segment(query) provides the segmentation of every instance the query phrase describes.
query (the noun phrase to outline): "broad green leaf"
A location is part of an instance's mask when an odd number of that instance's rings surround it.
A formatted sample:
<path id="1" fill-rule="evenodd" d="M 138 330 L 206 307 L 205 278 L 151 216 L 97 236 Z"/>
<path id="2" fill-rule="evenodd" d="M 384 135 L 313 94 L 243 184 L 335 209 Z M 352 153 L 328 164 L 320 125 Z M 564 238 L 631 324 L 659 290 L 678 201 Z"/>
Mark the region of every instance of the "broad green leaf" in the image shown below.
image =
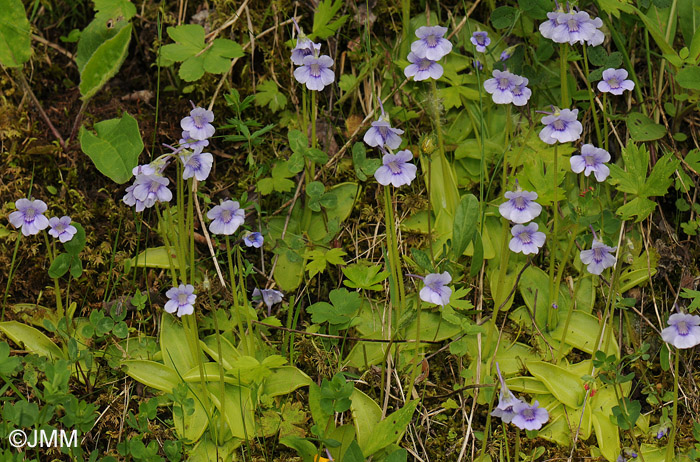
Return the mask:
<path id="1" fill-rule="evenodd" d="M 76 233 L 71 240 L 63 244 L 64 248 L 68 253 L 76 256 L 82 251 L 85 246 L 86 242 L 86 236 L 85 231 L 81 224 L 73 222 L 71 223 L 76 229 Z"/>
<path id="2" fill-rule="evenodd" d="M 95 16 L 95 20 L 107 22 L 110 19 L 119 17 L 124 20 L 130 20 L 136 13 L 136 7 L 128 0 L 94 0 L 96 13 Z"/>
<path id="3" fill-rule="evenodd" d="M 119 30 L 115 36 L 104 42 L 91 54 L 80 73 L 81 79 L 79 87 L 83 100 L 89 99 L 102 88 L 107 81 L 117 73 L 128 53 L 128 48 L 132 30 L 132 24 L 127 24 Z"/>
<path id="4" fill-rule="evenodd" d="M 610 418 L 611 414 L 611 408 L 617 404 L 617 400 L 614 392 L 609 386 L 599 390 L 591 400 L 592 414 L 592 422 L 598 444 L 602 454 L 609 461 L 615 461 L 619 454 L 620 450 L 619 428 L 611 422 Z"/>
<path id="5" fill-rule="evenodd" d="M 130 259 L 130 264 L 137 267 L 158 268 L 167 269 L 171 269 L 171 262 L 175 270 L 179 269 L 177 256 L 172 248 L 171 251 L 171 258 L 168 258 L 168 254 L 165 246 L 149 248 L 139 254 L 138 257 Z"/>
<path id="6" fill-rule="evenodd" d="M 401 438 L 411 420 L 418 403 L 417 399 L 409 402 L 402 408 L 388 416 L 377 424 L 372 430 L 372 438 L 363 446 L 361 446 L 363 454 L 369 456 L 397 441 Z M 360 425 L 365 425 L 365 422 L 361 422 Z"/>
<path id="7" fill-rule="evenodd" d="M 666 135 L 666 129 L 663 125 L 654 123 L 650 118 L 640 113 L 633 112 L 628 115 L 626 120 L 628 129 L 632 138 L 636 141 L 643 142 L 656 140 L 662 138 Z"/>
<path id="8" fill-rule="evenodd" d="M 292 449 L 296 450 L 298 454 L 302 457 L 303 462 L 314 462 L 316 458 L 318 451 L 316 447 L 312 443 L 305 439 L 297 436 L 287 436 L 279 439 L 279 443 Z"/>
<path id="9" fill-rule="evenodd" d="M 342 460 L 348 462 L 365 462 L 365 458 L 362 451 L 359 446 L 356 440 L 350 444 L 349 448 L 345 452 Z"/>
<path id="10" fill-rule="evenodd" d="M 519 11 L 513 7 L 505 6 L 501 6 L 492 11 L 490 18 L 492 24 L 495 29 L 505 29 L 510 27 L 514 24 L 517 19 L 519 15 Z"/>
<path id="11" fill-rule="evenodd" d="M 313 382 L 308 375 L 294 366 L 284 366 L 274 369 L 270 375 L 266 377 L 263 386 L 262 394 L 273 397 L 288 394 L 297 389 L 308 385 Z"/>
<path id="12" fill-rule="evenodd" d="M 94 125 L 97 135 L 81 127 L 79 137 L 82 151 L 89 156 L 99 171 L 117 183 L 122 184 L 128 181 L 132 176 L 132 169 L 137 166 L 139 156 L 144 147 L 139 130 L 137 121 L 126 112 L 120 119 L 112 119 L 99 122 Z"/>
<path id="13" fill-rule="evenodd" d="M 700 90 L 700 66 L 691 66 L 682 69 L 677 73 L 676 78 L 676 83 L 683 88 L 694 90 Z"/>
<path id="14" fill-rule="evenodd" d="M 208 383 L 207 386 L 209 392 L 210 398 L 223 415 L 230 428 L 232 436 L 240 439 L 253 438 L 255 429 L 254 418 L 255 407 L 252 401 L 250 388 L 245 387 L 241 387 L 229 384 L 225 384 L 225 400 L 223 408 L 220 400 L 221 394 L 220 383 Z"/>
<path id="15" fill-rule="evenodd" d="M 681 31 L 684 43 L 689 44 L 693 41 L 694 37 L 698 35 L 698 31 L 700 31 L 700 0 L 678 0 L 677 4 L 678 10 L 678 21 Z"/>
<path id="16" fill-rule="evenodd" d="M 164 364 L 181 375 L 185 374 L 197 365 L 197 359 L 194 357 L 187 340 L 187 335 L 183 326 L 175 318 L 172 314 L 163 312 L 161 319 L 161 324 L 160 343 Z"/>
<path id="17" fill-rule="evenodd" d="M 358 442 L 361 448 L 369 447 L 375 436 L 374 429 L 381 419 L 382 411 L 378 404 L 374 400 L 364 393 L 355 388 L 351 397 L 351 411 L 356 432 Z M 371 454 L 365 452 L 368 456 Z"/>
<path id="18" fill-rule="evenodd" d="M 677 55 L 673 48 L 666 40 L 663 32 L 658 24 L 651 18 L 643 13 L 635 7 L 630 5 L 629 8 L 637 14 L 639 18 L 643 21 L 647 29 L 657 45 L 663 53 L 672 56 Z M 649 10 L 655 9 L 655 8 L 655 7 Z"/>
<path id="19" fill-rule="evenodd" d="M 21 0 L 0 0 L 0 31 L 0 62 L 3 66 L 10 67 L 17 67 L 21 66 L 30 59 L 32 51 L 31 42 L 31 30 L 24 7 Z"/>
<path id="20" fill-rule="evenodd" d="M 453 228 L 452 241 L 453 257 L 456 261 L 463 254 L 477 229 L 479 210 L 479 200 L 472 194 L 468 194 L 463 197 L 460 202 L 455 213 Z"/>
<path id="21" fill-rule="evenodd" d="M 540 361 L 528 361 L 526 367 L 530 373 L 544 383 L 547 388 L 559 401 L 568 406 L 575 409 L 581 407 L 585 394 L 584 384 L 580 377 L 563 367 Z"/>
<path id="22" fill-rule="evenodd" d="M 13 374 L 20 368 L 21 361 L 19 357 L 14 356 L 10 356 L 10 348 L 7 342 L 0 342 L 0 376 L 8 377 Z"/>
<path id="23" fill-rule="evenodd" d="M 63 351 L 44 334 L 35 328 L 15 321 L 8 321 L 4 322 L 0 322 L 0 330 L 10 339 L 18 345 L 23 345 L 25 349 L 35 354 L 53 359 L 66 359 Z"/>
<path id="24" fill-rule="evenodd" d="M 70 268 L 71 264 L 71 255 L 64 253 L 60 253 L 51 263 L 51 265 L 48 271 L 49 276 L 54 279 L 59 278 L 66 274 Z"/>
<path id="25" fill-rule="evenodd" d="M 244 52 L 241 45 L 228 39 L 218 38 L 213 41 L 210 48 L 204 54 L 204 59 L 203 66 L 206 72 L 214 74 L 222 74 L 228 71 L 231 65 L 231 59 L 244 56 Z"/>
<path id="26" fill-rule="evenodd" d="M 156 389 L 165 392 L 170 392 L 182 381 L 173 369 L 158 362 L 147 360 L 127 360 L 120 363 L 125 369 L 125 373 L 139 382 Z"/>

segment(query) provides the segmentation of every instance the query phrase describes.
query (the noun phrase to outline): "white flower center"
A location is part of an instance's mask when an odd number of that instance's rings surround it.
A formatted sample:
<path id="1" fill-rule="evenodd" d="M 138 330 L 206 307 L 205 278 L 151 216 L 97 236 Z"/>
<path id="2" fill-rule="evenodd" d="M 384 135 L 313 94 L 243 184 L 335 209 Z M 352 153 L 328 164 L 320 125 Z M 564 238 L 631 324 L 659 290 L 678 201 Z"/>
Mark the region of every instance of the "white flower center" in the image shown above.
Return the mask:
<path id="1" fill-rule="evenodd" d="M 612 78 L 606 81 L 611 88 L 615 89 L 620 88 L 620 83 L 617 78 Z"/>
<path id="2" fill-rule="evenodd" d="M 594 249 L 593 250 L 593 257 L 596 263 L 601 263 L 606 253 L 604 249 L 599 247 Z"/>
<path id="3" fill-rule="evenodd" d="M 193 116 L 193 120 L 196 127 L 200 129 L 204 127 L 204 121 L 202 120 L 202 116 L 198 115 L 194 115 L 196 116 Z"/>
<path id="4" fill-rule="evenodd" d="M 689 329 L 686 321 L 681 321 L 676 324 L 676 328 L 678 332 L 678 334 L 683 336 L 688 335 L 689 331 Z"/>
<path id="5" fill-rule="evenodd" d="M 424 71 L 430 68 L 433 62 L 425 58 L 422 58 L 418 65 L 419 69 L 419 70 Z"/>
<path id="6" fill-rule="evenodd" d="M 570 32 L 578 32 L 579 30 L 579 25 L 578 21 L 574 18 L 570 18 L 568 21 L 568 28 Z"/>
<path id="7" fill-rule="evenodd" d="M 585 165 L 588 166 L 592 166 L 596 165 L 596 160 L 594 156 L 586 155 L 583 156 L 585 163 Z"/>
<path id="8" fill-rule="evenodd" d="M 528 231 L 524 231 L 520 233 L 519 233 L 518 237 L 521 241 L 524 244 L 528 244 L 532 243 L 532 240 L 531 235 Z"/>
<path id="9" fill-rule="evenodd" d="M 309 71 L 311 76 L 317 78 L 320 76 L 320 66 L 318 63 L 314 63 L 309 65 L 310 70 Z"/>
<path id="10" fill-rule="evenodd" d="M 535 413 L 533 409 L 529 408 L 522 410 L 521 414 L 524 419 L 528 421 L 531 421 L 535 419 Z"/>
<path id="11" fill-rule="evenodd" d="M 396 161 L 392 161 L 387 164 L 393 175 L 394 174 L 399 174 L 401 173 L 401 169 L 398 162 Z"/>
<path id="12" fill-rule="evenodd" d="M 221 212 L 220 217 L 220 219 L 225 222 L 227 223 L 231 221 L 233 215 L 231 211 L 225 209 Z"/>
<path id="13" fill-rule="evenodd" d="M 510 80 L 506 77 L 502 77 L 499 79 L 498 88 L 501 90 L 505 90 L 509 88 L 510 86 Z"/>
<path id="14" fill-rule="evenodd" d="M 188 300 L 188 294 L 186 293 L 181 293 L 179 294 L 178 295 L 178 304 L 182 306 L 182 305 L 186 305 Z"/>
<path id="15" fill-rule="evenodd" d="M 24 213 L 25 217 L 25 221 L 29 222 L 34 220 L 36 213 L 36 209 L 32 208 L 34 207 L 30 207 L 26 209 Z"/>
<path id="16" fill-rule="evenodd" d="M 425 40 L 429 47 L 433 48 L 434 47 L 437 45 L 438 39 L 435 34 L 431 34 L 425 38 Z"/>
<path id="17" fill-rule="evenodd" d="M 514 206 L 519 210 L 524 210 L 527 206 L 527 202 L 528 202 L 523 196 L 519 196 L 514 199 L 511 200 L 514 202 Z"/>
<path id="18" fill-rule="evenodd" d="M 560 119 L 556 119 L 552 124 L 554 129 L 558 131 L 563 131 L 566 127 L 566 123 L 562 120 Z"/>

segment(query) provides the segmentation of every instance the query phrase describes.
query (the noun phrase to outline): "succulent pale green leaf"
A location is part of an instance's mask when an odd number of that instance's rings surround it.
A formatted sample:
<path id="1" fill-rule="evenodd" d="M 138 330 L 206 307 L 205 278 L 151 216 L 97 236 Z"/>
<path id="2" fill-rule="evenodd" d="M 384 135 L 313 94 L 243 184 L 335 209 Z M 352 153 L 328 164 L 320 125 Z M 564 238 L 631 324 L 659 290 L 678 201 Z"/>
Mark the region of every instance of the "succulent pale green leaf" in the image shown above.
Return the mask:
<path id="1" fill-rule="evenodd" d="M 171 392 L 181 381 L 178 375 L 173 369 L 158 362 L 147 360 L 126 360 L 121 363 L 125 370 L 126 374 L 143 384 L 155 389 L 166 392 Z"/>
<path id="2" fill-rule="evenodd" d="M 139 130 L 137 121 L 126 112 L 120 119 L 112 119 L 99 122 L 94 126 L 97 135 L 81 127 L 79 137 L 82 151 L 89 156 L 99 171 L 117 183 L 122 184 L 129 180 L 132 176 L 132 169 L 137 166 L 139 156 L 144 147 Z"/>
<path id="3" fill-rule="evenodd" d="M 20 0 L 0 0 L 0 31 L 0 63 L 7 67 L 19 67 L 29 60 L 32 51 L 31 44 L 31 32 L 30 25 L 27 19 L 24 7 Z"/>
<path id="4" fill-rule="evenodd" d="M 22 345 L 32 353 L 54 359 L 65 358 L 63 351 L 44 334 L 35 328 L 16 321 L 7 321 L 5 322 L 0 322 L 0 330 L 9 338 L 18 345 Z"/>
<path id="5" fill-rule="evenodd" d="M 79 88 L 83 99 L 90 98 L 101 89 L 107 81 L 117 73 L 128 53 L 128 48 L 130 41 L 132 25 L 127 23 L 115 36 L 103 42 L 88 58 L 81 70 L 81 81 Z"/>

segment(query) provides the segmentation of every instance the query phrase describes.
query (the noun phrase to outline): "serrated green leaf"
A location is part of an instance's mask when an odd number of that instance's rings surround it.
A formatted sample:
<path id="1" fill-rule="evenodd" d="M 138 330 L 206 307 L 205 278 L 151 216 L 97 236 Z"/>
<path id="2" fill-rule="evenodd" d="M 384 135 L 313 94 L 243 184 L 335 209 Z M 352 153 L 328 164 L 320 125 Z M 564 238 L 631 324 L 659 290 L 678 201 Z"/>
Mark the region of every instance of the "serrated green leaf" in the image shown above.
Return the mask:
<path id="1" fill-rule="evenodd" d="M 205 45 L 205 33 L 204 28 L 200 25 L 190 24 L 167 28 L 167 33 L 174 41 L 182 47 L 193 52 L 190 56 L 204 49 Z"/>
<path id="2" fill-rule="evenodd" d="M 131 24 L 126 24 L 115 36 L 104 42 L 91 54 L 80 73 L 81 79 L 79 87 L 83 99 L 89 99 L 112 77 L 117 73 L 128 53 L 128 48 L 130 41 L 132 28 Z"/>
<path id="3" fill-rule="evenodd" d="M 344 265 L 345 261 L 341 257 L 348 254 L 340 248 L 332 248 L 325 254 L 325 258 L 328 263 L 336 265 Z"/>
<path id="4" fill-rule="evenodd" d="M 0 31 L 0 63 L 7 67 L 17 67 L 21 66 L 30 59 L 32 50 L 31 45 L 31 30 L 24 7 L 21 0 L 0 0 Z"/>
<path id="5" fill-rule="evenodd" d="M 285 108 L 287 104 L 287 99 L 279 90 L 276 84 L 273 80 L 266 80 L 257 87 L 257 91 L 255 97 L 255 102 L 256 106 L 268 106 L 272 112 L 277 112 Z"/>
<path id="6" fill-rule="evenodd" d="M 204 60 L 203 65 L 206 72 L 217 74 L 222 74 L 228 71 L 231 65 L 231 59 L 240 57 L 244 55 L 243 49 L 239 44 L 228 39 L 215 39 L 212 43 L 211 47 L 204 53 Z"/>
<path id="7" fill-rule="evenodd" d="M 335 14 L 339 11 L 343 4 L 342 0 L 324 0 L 319 3 L 314 15 L 312 38 L 317 38 L 324 40 L 332 35 L 342 26 L 349 16 L 347 15 L 342 16 L 333 22 L 332 20 Z"/>
<path id="8" fill-rule="evenodd" d="M 343 272 L 347 279 L 343 280 L 344 285 L 351 288 L 378 291 L 383 289 L 381 284 L 390 274 L 386 271 L 381 271 L 382 267 L 377 265 L 370 265 L 368 261 L 367 263 L 355 263 L 343 268 Z"/>
<path id="9" fill-rule="evenodd" d="M 132 169 L 137 166 L 139 156 L 144 147 L 139 130 L 137 121 L 126 112 L 120 119 L 112 119 L 99 122 L 94 126 L 97 135 L 81 127 L 79 137 L 82 151 L 89 156 L 99 171 L 120 185 L 132 178 Z"/>

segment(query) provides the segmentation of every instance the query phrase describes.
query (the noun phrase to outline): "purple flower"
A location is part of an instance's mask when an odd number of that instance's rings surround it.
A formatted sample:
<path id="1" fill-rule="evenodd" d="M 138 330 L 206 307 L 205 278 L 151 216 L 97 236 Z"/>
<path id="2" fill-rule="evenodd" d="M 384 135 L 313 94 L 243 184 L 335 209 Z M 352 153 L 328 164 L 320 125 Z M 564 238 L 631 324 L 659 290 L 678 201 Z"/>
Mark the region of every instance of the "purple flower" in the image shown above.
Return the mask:
<path id="1" fill-rule="evenodd" d="M 169 179 L 158 174 L 147 175 L 141 174 L 136 177 L 134 184 L 126 190 L 127 193 L 122 200 L 129 205 L 136 205 L 136 211 L 139 212 L 151 207 L 157 202 L 169 202 L 172 198 L 172 192 L 166 187 L 169 183 Z"/>
<path id="2" fill-rule="evenodd" d="M 191 284 L 186 285 L 180 284 L 179 287 L 173 287 L 166 292 L 166 296 L 170 299 L 164 306 L 165 311 L 169 313 L 174 313 L 177 311 L 176 316 L 181 317 L 184 315 L 190 315 L 194 313 L 194 309 L 193 305 L 197 296 L 194 293 L 194 288 Z"/>
<path id="3" fill-rule="evenodd" d="M 305 36 L 298 36 L 295 48 L 291 51 L 291 59 L 294 65 L 301 66 L 305 57 L 311 55 L 320 50 L 320 44 L 316 44 L 309 39 Z"/>
<path id="4" fill-rule="evenodd" d="M 421 300 L 438 305 L 443 306 L 449 303 L 452 291 L 450 287 L 446 286 L 451 282 L 451 275 L 447 272 L 441 273 L 429 273 L 423 280 L 425 286 L 421 289 L 420 294 Z"/>
<path id="5" fill-rule="evenodd" d="M 499 211 L 503 217 L 515 223 L 520 224 L 530 222 L 540 214 L 542 210 L 542 206 L 534 201 L 538 198 L 537 192 L 523 191 L 519 187 L 514 191 L 507 191 L 504 195 L 508 201 L 499 206 Z"/>
<path id="6" fill-rule="evenodd" d="M 272 306 L 277 303 L 281 302 L 283 298 L 283 293 L 279 291 L 271 289 L 266 289 L 260 290 L 257 288 L 255 288 L 252 295 L 254 298 L 258 297 L 262 297 L 263 302 L 267 305 L 268 309 L 268 316 L 270 315 Z"/>
<path id="7" fill-rule="evenodd" d="M 16 228 L 20 228 L 23 235 L 26 236 L 38 234 L 42 230 L 46 229 L 49 225 L 49 220 L 43 214 L 47 209 L 46 203 L 40 200 L 31 200 L 23 198 L 15 201 L 15 206 L 18 210 L 9 214 L 9 222 Z"/>
<path id="8" fill-rule="evenodd" d="M 488 79 L 484 82 L 484 88 L 492 97 L 495 104 L 508 104 L 512 103 L 518 106 L 525 105 L 531 95 L 531 90 L 526 87 L 528 79 L 511 73 L 507 71 L 494 70 L 492 74 L 494 78 Z"/>
<path id="9" fill-rule="evenodd" d="M 197 140 L 191 137 L 188 131 L 182 131 L 182 137 L 179 141 L 179 147 L 191 150 L 195 152 L 201 152 L 205 146 L 206 147 L 210 144 L 208 139 L 201 140 Z"/>
<path id="10" fill-rule="evenodd" d="M 568 13 L 559 13 L 557 20 L 557 25 L 552 32 L 551 39 L 557 43 L 569 43 L 571 46 L 577 42 L 581 44 L 587 43 L 593 47 L 603 42 L 600 38 L 603 34 L 597 29 L 603 25 L 601 18 L 591 19 L 588 13 L 572 11 Z"/>
<path id="11" fill-rule="evenodd" d="M 474 61 L 473 59 L 473 67 L 478 70 L 483 70 L 483 65 L 481 62 L 481 61 L 475 59 Z"/>
<path id="12" fill-rule="evenodd" d="M 71 218 L 68 216 L 64 216 L 60 218 L 55 217 L 49 218 L 49 226 L 52 228 L 49 230 L 49 234 L 54 237 L 59 239 L 60 242 L 63 243 L 70 241 L 77 232 L 75 226 L 71 225 Z"/>
<path id="13" fill-rule="evenodd" d="M 594 238 L 591 250 L 585 250 L 580 252 L 580 258 L 583 263 L 587 265 L 587 269 L 590 274 L 600 275 L 605 269 L 614 265 L 616 261 L 616 259 L 612 252 L 616 251 L 617 247 L 610 247 L 606 245 Z"/>
<path id="14" fill-rule="evenodd" d="M 677 348 L 682 349 L 690 348 L 700 344 L 700 316 L 681 313 L 675 313 L 670 316 L 668 320 L 669 327 L 662 330 L 661 334 L 664 341 L 671 344 Z"/>
<path id="15" fill-rule="evenodd" d="M 189 116 L 182 119 L 181 122 L 181 128 L 189 133 L 190 137 L 195 140 L 204 140 L 211 137 L 215 133 L 215 128 L 211 123 L 214 119 L 214 115 L 212 111 L 207 110 L 201 107 L 196 107 L 191 111 Z"/>
<path id="16" fill-rule="evenodd" d="M 207 213 L 207 217 L 212 220 L 209 227 L 210 231 L 214 234 L 232 235 L 237 230 L 239 226 L 243 224 L 245 220 L 245 213 L 237 201 L 228 200 L 214 207 Z"/>
<path id="17" fill-rule="evenodd" d="M 491 41 L 486 31 L 477 31 L 472 34 L 472 36 L 470 40 L 472 44 L 476 46 L 476 51 L 482 53 L 486 51 L 486 47 L 491 43 Z"/>
<path id="18" fill-rule="evenodd" d="M 253 232 L 247 234 L 243 239 L 245 245 L 248 247 L 260 248 L 264 242 L 264 238 L 261 233 L 257 232 Z"/>
<path id="19" fill-rule="evenodd" d="M 378 168 L 374 175 L 378 183 L 384 186 L 391 184 L 395 187 L 399 187 L 403 185 L 409 185 L 416 177 L 417 167 L 410 162 L 413 158 L 413 154 L 408 150 L 403 150 L 393 154 L 385 154 L 383 157 L 383 165 Z"/>
<path id="20" fill-rule="evenodd" d="M 542 141 L 548 144 L 555 144 L 557 141 L 561 143 L 575 141 L 580 138 L 583 128 L 581 123 L 577 121 L 578 109 L 564 109 L 560 110 L 556 109 L 554 113 L 544 116 L 541 122 L 546 126 L 540 131 L 539 136 Z"/>
<path id="21" fill-rule="evenodd" d="M 209 176 L 213 162 L 213 157 L 211 153 L 205 153 L 196 151 L 188 154 L 179 155 L 184 165 L 183 175 L 183 179 L 188 179 L 194 177 L 199 181 L 204 181 Z"/>
<path id="22" fill-rule="evenodd" d="M 500 61 L 503 62 L 509 59 L 512 55 L 516 47 L 517 46 L 511 46 L 506 49 L 501 53 L 500 57 Z"/>
<path id="23" fill-rule="evenodd" d="M 305 84 L 309 90 L 320 91 L 335 80 L 335 74 L 330 68 L 334 62 L 328 55 L 322 55 L 318 57 L 310 55 L 304 57 L 302 66 L 298 67 L 294 72 L 295 79 L 300 83 Z"/>
<path id="24" fill-rule="evenodd" d="M 443 69 L 441 65 L 436 62 L 426 58 L 421 58 L 411 51 L 408 56 L 408 59 L 411 63 L 404 70 L 405 77 L 414 77 L 414 81 L 422 81 L 431 78 L 438 80 L 443 74 Z"/>
<path id="25" fill-rule="evenodd" d="M 539 30 L 543 37 L 553 40 L 553 35 L 554 31 L 559 24 L 559 17 L 565 13 L 558 11 L 553 12 L 548 12 L 547 14 L 548 20 L 543 23 L 539 26 Z M 566 19 L 563 15 L 561 19 Z"/>
<path id="26" fill-rule="evenodd" d="M 398 148 L 402 141 L 400 135 L 404 133 L 403 130 L 391 127 L 389 121 L 382 109 L 382 114 L 378 120 L 373 122 L 365 134 L 363 139 L 366 144 L 372 147 L 383 147 L 385 146 L 393 150 Z"/>
<path id="27" fill-rule="evenodd" d="M 657 433 L 656 438 L 659 439 L 663 438 L 667 433 L 668 432 L 668 428 L 665 426 L 664 426 L 660 428 Z M 669 320 L 670 322 L 670 319 Z"/>
<path id="28" fill-rule="evenodd" d="M 501 418 L 502 422 L 506 423 L 510 423 L 515 415 L 513 408 L 515 404 L 522 403 L 520 399 L 516 398 L 512 392 L 508 388 L 502 376 L 498 363 L 496 363 L 497 372 L 501 385 L 499 396 L 499 402 L 496 408 L 491 413 L 492 416 Z"/>
<path id="29" fill-rule="evenodd" d="M 528 430 L 538 430 L 549 420 L 549 415 L 547 410 L 539 407 L 538 401 L 535 401 L 531 406 L 524 402 L 520 402 L 513 405 L 513 411 L 515 414 L 512 419 L 512 423 L 521 429 Z"/>
<path id="30" fill-rule="evenodd" d="M 143 165 L 139 165 L 135 167 L 132 169 L 132 173 L 135 177 L 139 175 L 152 175 L 156 173 L 156 169 L 150 164 L 145 164 Z"/>
<path id="31" fill-rule="evenodd" d="M 610 172 L 609 167 L 605 163 L 612 159 L 610 155 L 605 149 L 595 147 L 591 144 L 584 144 L 581 149 L 581 155 L 575 155 L 570 158 L 570 162 L 571 168 L 574 173 L 579 173 L 583 172 L 587 177 L 593 172 L 598 182 L 603 182 L 608 176 Z"/>
<path id="32" fill-rule="evenodd" d="M 603 79 L 597 85 L 598 90 L 602 92 L 610 93 L 614 95 L 621 95 L 626 90 L 632 91 L 635 85 L 633 81 L 627 79 L 628 73 L 625 69 L 619 69 L 609 68 L 604 70 L 602 75 Z"/>
<path id="33" fill-rule="evenodd" d="M 447 30 L 447 28 L 439 26 L 424 26 L 417 29 L 415 33 L 419 40 L 415 41 L 411 44 L 411 52 L 420 58 L 425 58 L 431 61 L 435 61 L 439 60 L 452 51 L 452 43 L 443 37 Z"/>
<path id="34" fill-rule="evenodd" d="M 544 245 L 546 237 L 544 233 L 537 231 L 538 227 L 537 223 L 533 222 L 525 226 L 517 223 L 512 229 L 510 234 L 514 235 L 509 244 L 510 250 L 517 253 L 521 252 L 525 255 L 538 253 L 540 248 Z"/>

